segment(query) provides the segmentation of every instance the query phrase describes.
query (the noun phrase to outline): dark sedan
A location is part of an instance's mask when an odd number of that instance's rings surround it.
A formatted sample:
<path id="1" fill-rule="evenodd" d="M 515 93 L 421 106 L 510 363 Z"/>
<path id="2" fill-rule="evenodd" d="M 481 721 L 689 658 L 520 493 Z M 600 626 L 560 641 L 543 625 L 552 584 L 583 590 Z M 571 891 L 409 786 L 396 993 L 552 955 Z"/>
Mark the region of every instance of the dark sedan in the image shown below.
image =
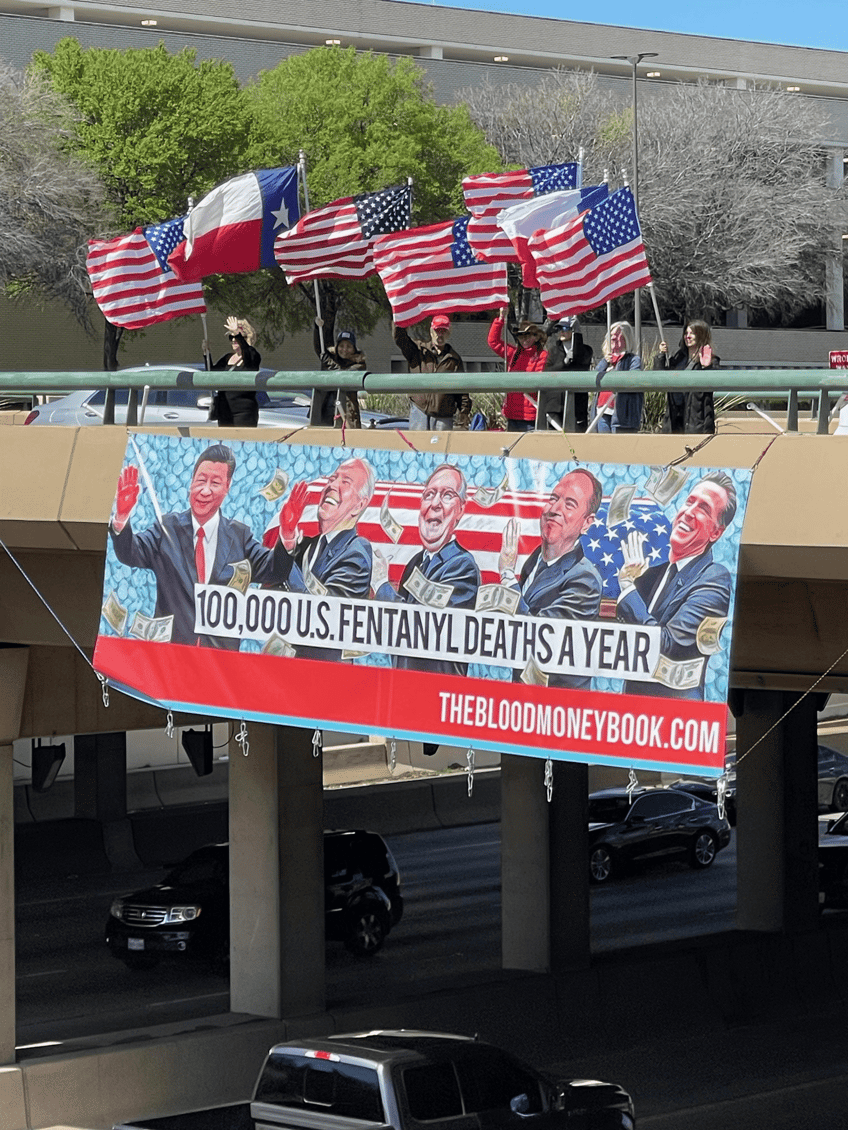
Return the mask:
<path id="1" fill-rule="evenodd" d="M 848 813 L 843 813 L 839 818 L 820 821 L 819 830 L 818 856 L 819 874 L 819 902 L 821 907 L 848 908 Z"/>
<path id="2" fill-rule="evenodd" d="M 848 757 L 841 753 L 821 743 L 818 747 L 818 803 L 820 809 L 832 811 L 848 811 Z"/>
<path id="3" fill-rule="evenodd" d="M 665 788 L 610 788 L 589 795 L 589 854 L 590 880 L 595 883 L 606 882 L 630 863 L 672 856 L 683 856 L 694 869 L 705 869 L 712 864 L 718 851 L 727 846 L 730 839 L 730 826 L 727 819 L 719 816 L 716 805 L 684 791 Z"/>

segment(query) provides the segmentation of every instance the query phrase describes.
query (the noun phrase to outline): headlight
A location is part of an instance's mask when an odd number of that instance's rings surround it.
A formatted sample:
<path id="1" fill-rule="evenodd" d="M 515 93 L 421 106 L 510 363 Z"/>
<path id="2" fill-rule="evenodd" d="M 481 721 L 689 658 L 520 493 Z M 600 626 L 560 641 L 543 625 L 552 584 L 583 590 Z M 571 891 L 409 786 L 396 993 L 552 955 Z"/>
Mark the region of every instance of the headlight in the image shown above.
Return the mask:
<path id="1" fill-rule="evenodd" d="M 111 905 L 110 910 L 110 915 L 118 920 L 122 919 L 124 910 L 122 900 L 116 898 Z"/>
<path id="2" fill-rule="evenodd" d="M 187 906 L 179 906 L 171 907 L 168 911 L 165 921 L 169 923 L 175 923 L 192 921 L 198 917 L 201 912 L 201 907 L 196 905 L 191 905 Z"/>

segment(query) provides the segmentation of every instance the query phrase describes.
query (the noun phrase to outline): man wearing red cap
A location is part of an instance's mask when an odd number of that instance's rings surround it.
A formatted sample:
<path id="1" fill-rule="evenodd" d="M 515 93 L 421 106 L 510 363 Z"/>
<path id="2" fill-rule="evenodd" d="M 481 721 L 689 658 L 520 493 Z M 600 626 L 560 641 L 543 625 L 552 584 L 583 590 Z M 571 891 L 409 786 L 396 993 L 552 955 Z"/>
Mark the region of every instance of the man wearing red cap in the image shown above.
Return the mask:
<path id="1" fill-rule="evenodd" d="M 464 363 L 461 357 L 449 343 L 451 328 L 450 318 L 445 314 L 437 314 L 432 317 L 429 342 L 412 339 L 405 328 L 394 325 L 394 340 L 408 363 L 410 373 L 443 373 L 464 372 Z M 409 425 L 411 430 L 453 430 L 454 415 L 459 408 L 470 412 L 470 398 L 466 394 L 431 391 L 410 394 L 410 410 Z"/>

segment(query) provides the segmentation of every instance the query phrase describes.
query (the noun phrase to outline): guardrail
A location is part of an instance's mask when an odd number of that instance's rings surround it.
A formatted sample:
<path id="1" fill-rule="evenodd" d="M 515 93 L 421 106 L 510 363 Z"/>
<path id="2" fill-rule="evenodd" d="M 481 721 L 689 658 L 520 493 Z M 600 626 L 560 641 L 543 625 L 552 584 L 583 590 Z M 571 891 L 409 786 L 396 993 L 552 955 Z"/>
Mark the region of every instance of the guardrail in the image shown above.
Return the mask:
<path id="1" fill-rule="evenodd" d="M 148 370 L 105 372 L 0 372 L 0 394 L 24 396 L 104 388 L 107 392 L 103 423 L 114 423 L 114 392 L 118 389 L 131 389 L 127 424 L 137 424 L 137 393 L 146 387 L 211 390 L 221 387 L 222 375 L 219 371 L 152 368 Z M 699 391 L 705 388 L 703 371 L 611 370 L 600 376 L 594 372 L 557 372 L 519 373 L 496 371 L 461 374 L 461 386 L 466 392 L 562 390 L 571 392 L 614 391 Z M 848 370 L 814 369 L 709 370 L 708 388 L 713 392 L 752 396 L 756 399 L 788 399 L 786 431 L 798 431 L 798 400 L 807 396 L 818 400 L 817 431 L 826 435 L 832 407 L 831 398 L 848 390 Z M 294 390 L 339 389 L 369 393 L 408 393 L 432 391 L 455 391 L 458 374 L 423 374 L 296 370 L 279 371 L 270 375 L 238 371 L 225 373 L 226 388 L 264 391 L 270 394 Z"/>

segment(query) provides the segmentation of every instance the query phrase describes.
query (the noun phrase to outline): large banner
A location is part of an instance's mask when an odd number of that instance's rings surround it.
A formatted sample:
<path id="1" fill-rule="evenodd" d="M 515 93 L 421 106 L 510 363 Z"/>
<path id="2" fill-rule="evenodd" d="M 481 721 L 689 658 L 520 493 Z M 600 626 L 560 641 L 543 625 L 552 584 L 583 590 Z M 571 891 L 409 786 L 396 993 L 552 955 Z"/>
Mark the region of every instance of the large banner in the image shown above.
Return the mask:
<path id="1" fill-rule="evenodd" d="M 727 687 L 740 533 L 750 484 L 750 471 L 618 464 L 547 463 L 507 458 L 352 449 L 131 434 L 110 525 L 95 668 L 124 691 L 174 710 L 407 738 L 559 759 L 718 775 L 724 768 Z"/>

